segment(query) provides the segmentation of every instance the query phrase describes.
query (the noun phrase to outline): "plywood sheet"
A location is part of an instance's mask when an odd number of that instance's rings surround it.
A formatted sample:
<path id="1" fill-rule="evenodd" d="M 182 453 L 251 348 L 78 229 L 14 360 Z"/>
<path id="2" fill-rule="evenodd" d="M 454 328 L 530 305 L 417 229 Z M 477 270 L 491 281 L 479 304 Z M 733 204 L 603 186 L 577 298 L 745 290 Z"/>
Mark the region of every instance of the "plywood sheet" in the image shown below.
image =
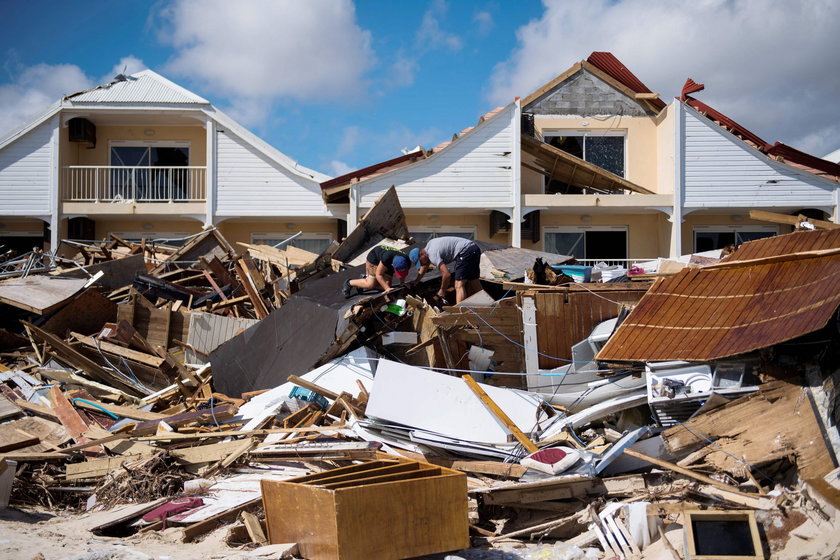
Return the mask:
<path id="1" fill-rule="evenodd" d="M 48 276 L 37 275 L 24 278 L 11 278 L 0 282 L 0 302 L 8 304 L 38 314 L 44 314 L 57 308 L 83 288 L 87 280 L 67 278 L 56 278 Z"/>
<path id="2" fill-rule="evenodd" d="M 508 442 L 509 431 L 484 405 L 461 378 L 438 373 L 387 360 L 379 360 L 375 381 L 366 410 L 367 416 L 445 435 L 449 437 L 468 441 L 503 444 Z M 525 434 L 535 431 L 540 398 L 529 393 L 481 384 L 486 393 Z"/>

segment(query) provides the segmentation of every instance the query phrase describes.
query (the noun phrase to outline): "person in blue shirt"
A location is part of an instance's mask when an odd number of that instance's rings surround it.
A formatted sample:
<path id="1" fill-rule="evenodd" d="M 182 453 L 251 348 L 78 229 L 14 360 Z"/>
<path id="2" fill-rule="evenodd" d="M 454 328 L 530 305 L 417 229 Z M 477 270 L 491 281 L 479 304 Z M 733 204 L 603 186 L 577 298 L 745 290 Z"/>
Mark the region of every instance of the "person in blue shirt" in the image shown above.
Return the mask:
<path id="1" fill-rule="evenodd" d="M 423 249 L 415 248 L 410 251 L 409 255 L 410 261 L 418 267 L 417 282 L 421 279 L 430 266 L 437 268 L 441 275 L 441 287 L 437 294 L 443 300 L 452 283 L 453 274 L 449 271 L 447 264 L 455 263 L 454 280 L 456 299 L 456 304 L 482 289 L 479 278 L 481 250 L 473 241 L 464 238 L 443 236 L 431 239 Z"/>
<path id="2" fill-rule="evenodd" d="M 351 297 L 352 288 L 356 288 L 358 293 L 364 290 L 371 290 L 379 287 L 386 292 L 392 289 L 392 281 L 394 276 L 403 281 L 407 276 L 410 268 L 408 256 L 398 249 L 385 245 L 381 245 L 371 249 L 366 258 L 366 274 L 364 278 L 350 279 L 346 280 L 343 287 L 343 295 L 347 298 Z"/>

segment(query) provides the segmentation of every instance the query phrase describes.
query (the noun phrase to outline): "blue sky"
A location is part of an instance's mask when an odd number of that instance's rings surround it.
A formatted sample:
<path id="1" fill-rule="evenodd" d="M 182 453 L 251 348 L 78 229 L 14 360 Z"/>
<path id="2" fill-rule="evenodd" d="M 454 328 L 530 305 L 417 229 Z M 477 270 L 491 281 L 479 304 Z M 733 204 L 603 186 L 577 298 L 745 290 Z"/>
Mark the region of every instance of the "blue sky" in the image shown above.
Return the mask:
<path id="1" fill-rule="evenodd" d="M 839 2 L 831 0 L 543 0 L 414 0 L 312 0 L 90 1 L 79 3 L 38 0 L 18 1 L 0 0 L 0 130 L 0 135 L 68 93 L 109 82 L 118 71 L 150 68 L 204 97 L 301 164 L 333 176 L 400 155 L 401 148 L 432 147 L 475 122 L 481 114 L 527 94 L 593 51 L 610 50 L 653 90 L 669 103 L 689 76 L 707 87 L 698 97 L 771 142 L 779 140 L 820 157 L 840 147 L 840 65 Z"/>

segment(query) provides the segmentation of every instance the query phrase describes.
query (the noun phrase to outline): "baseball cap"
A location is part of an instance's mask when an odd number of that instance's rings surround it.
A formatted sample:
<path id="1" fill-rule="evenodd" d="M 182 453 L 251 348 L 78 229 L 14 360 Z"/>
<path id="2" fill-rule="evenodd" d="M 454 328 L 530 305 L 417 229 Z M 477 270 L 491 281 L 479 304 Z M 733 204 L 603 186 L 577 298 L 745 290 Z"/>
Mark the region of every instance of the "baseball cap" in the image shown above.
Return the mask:
<path id="1" fill-rule="evenodd" d="M 395 271 L 396 276 L 400 278 L 404 278 L 408 275 L 409 265 L 408 259 L 403 256 L 397 256 L 392 260 L 392 265 Z"/>
<path id="2" fill-rule="evenodd" d="M 419 255 L 420 251 L 419 248 L 414 248 L 410 251 L 409 256 L 411 262 L 417 266 L 418 270 L 420 269 L 421 265 L 419 261 Z"/>

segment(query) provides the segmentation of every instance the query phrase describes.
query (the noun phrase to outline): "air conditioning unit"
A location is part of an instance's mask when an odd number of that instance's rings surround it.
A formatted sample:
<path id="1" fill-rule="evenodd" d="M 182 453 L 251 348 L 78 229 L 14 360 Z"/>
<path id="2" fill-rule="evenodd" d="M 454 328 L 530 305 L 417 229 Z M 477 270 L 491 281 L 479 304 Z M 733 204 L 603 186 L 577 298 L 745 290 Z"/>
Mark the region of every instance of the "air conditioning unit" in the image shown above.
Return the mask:
<path id="1" fill-rule="evenodd" d="M 84 118 L 79 117 L 68 120 L 69 136 L 69 142 L 82 142 L 89 143 L 94 147 L 96 143 L 96 127 L 92 122 Z"/>

